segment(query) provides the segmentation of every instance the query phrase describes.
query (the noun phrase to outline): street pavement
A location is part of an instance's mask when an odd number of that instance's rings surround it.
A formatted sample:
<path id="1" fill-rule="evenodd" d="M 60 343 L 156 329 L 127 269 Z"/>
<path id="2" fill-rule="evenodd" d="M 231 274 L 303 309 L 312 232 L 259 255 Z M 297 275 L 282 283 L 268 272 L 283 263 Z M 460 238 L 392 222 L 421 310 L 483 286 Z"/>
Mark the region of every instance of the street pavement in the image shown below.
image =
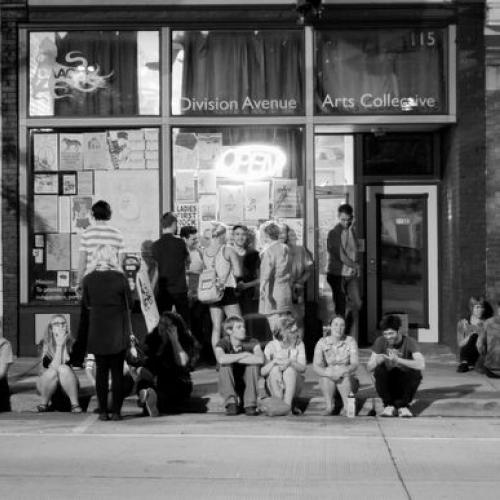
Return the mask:
<path id="1" fill-rule="evenodd" d="M 418 417 L 413 419 L 383 418 L 368 415 L 381 407 L 365 368 L 360 368 L 360 415 L 354 419 L 338 416 L 322 417 L 316 378 L 308 368 L 303 404 L 306 411 L 302 416 L 273 417 L 226 417 L 222 412 L 222 403 L 216 393 L 216 372 L 210 367 L 193 372 L 195 387 L 193 402 L 183 413 L 156 418 L 142 417 L 132 397 L 124 405 L 124 420 L 120 422 L 101 422 L 91 411 L 96 403 L 91 399 L 88 414 L 52 413 L 40 414 L 34 411 L 38 398 L 33 389 L 36 368 L 34 359 L 19 359 L 12 371 L 13 403 L 17 411 L 0 415 L 0 499 L 132 498 L 213 499 L 314 499 L 322 497 L 336 499 L 500 499 L 500 382 L 474 372 L 456 374 L 453 354 L 434 350 L 427 353 L 427 368 L 421 388 L 412 407 Z"/>

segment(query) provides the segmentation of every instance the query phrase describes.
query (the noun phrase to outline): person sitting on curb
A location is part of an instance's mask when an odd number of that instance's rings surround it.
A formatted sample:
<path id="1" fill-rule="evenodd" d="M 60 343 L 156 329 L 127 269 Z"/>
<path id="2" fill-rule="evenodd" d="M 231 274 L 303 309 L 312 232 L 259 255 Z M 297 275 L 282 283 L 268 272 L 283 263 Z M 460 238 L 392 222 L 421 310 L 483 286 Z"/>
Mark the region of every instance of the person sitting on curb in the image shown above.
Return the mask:
<path id="1" fill-rule="evenodd" d="M 457 368 L 457 372 L 462 373 L 468 372 L 470 366 L 474 367 L 480 356 L 477 345 L 479 338 L 483 336 L 484 332 L 484 318 L 485 306 L 483 297 L 476 297 L 472 296 L 469 300 L 469 312 L 468 317 L 460 319 L 457 325 L 457 342 L 459 350 L 459 364 Z"/>
<path id="2" fill-rule="evenodd" d="M 498 300 L 496 306 L 495 315 L 484 322 L 484 327 L 483 331 L 479 336 L 477 343 L 477 347 L 482 359 L 483 369 L 486 375 L 491 378 L 500 378 L 500 300 Z"/>
<path id="3" fill-rule="evenodd" d="M 257 405 L 258 383 L 260 368 L 264 361 L 264 356 L 259 343 L 256 339 L 247 337 L 243 318 L 236 316 L 231 316 L 224 321 L 223 327 L 226 336 L 217 342 L 215 349 L 215 354 L 219 367 L 218 389 L 224 400 L 227 415 L 232 416 L 239 414 L 240 406 L 241 392 L 243 392 L 243 405 L 246 416 L 258 416 Z"/>
<path id="4" fill-rule="evenodd" d="M 359 364 L 358 346 L 356 341 L 353 337 L 345 335 L 345 319 L 341 316 L 333 316 L 330 327 L 330 335 L 323 337 L 317 342 L 314 353 L 313 364 L 314 371 L 320 378 L 319 383 L 325 402 L 325 409 L 322 415 L 327 416 L 332 415 L 334 408 L 334 399 L 338 390 L 342 400 L 343 406 L 342 414 L 346 413 L 348 405 L 348 398 L 350 393 L 356 393 L 359 387 L 359 382 L 355 375 Z"/>
<path id="5" fill-rule="evenodd" d="M 261 369 L 262 376 L 266 377 L 266 385 L 271 396 L 281 399 L 287 404 L 294 415 L 301 415 L 302 411 L 293 404 L 295 399 L 299 394 L 302 388 L 304 381 L 304 374 L 306 370 L 306 362 L 305 347 L 300 335 L 300 332 L 295 323 L 291 323 L 281 322 L 279 330 L 272 341 L 268 342 L 264 350 L 265 361 L 264 365 Z"/>
<path id="6" fill-rule="evenodd" d="M 425 368 L 425 360 L 419 349 L 417 342 L 412 338 L 400 332 L 401 322 L 400 317 L 393 315 L 386 315 L 379 325 L 384 335 L 378 337 L 373 344 L 371 356 L 367 364 L 367 369 L 372 372 L 375 380 L 375 387 L 384 404 L 384 409 L 380 416 L 387 417 L 393 417 L 397 414 L 401 417 L 413 417 L 408 407 L 412 400 L 422 379 L 422 372 Z"/>
<path id="7" fill-rule="evenodd" d="M 77 377 L 69 365 L 70 353 L 74 340 L 70 334 L 65 316 L 56 314 L 52 316 L 47 327 L 42 344 L 42 363 L 43 371 L 37 381 L 37 388 L 42 397 L 42 402 L 37 407 L 38 412 L 45 412 L 49 411 L 49 405 L 52 399 L 52 408 L 60 410 L 64 403 L 60 402 L 61 396 L 68 397 L 71 404 L 70 410 L 74 413 L 81 413 L 82 409 L 79 404 L 78 395 L 79 386 Z M 59 392 L 62 388 L 62 394 Z"/>
<path id="8" fill-rule="evenodd" d="M 8 371 L 10 366 L 13 362 L 13 356 L 11 344 L 7 339 L 0 337 L 0 412 L 11 412 L 10 395 L 10 390 L 8 380 Z M 1 318 L 0 320 L 0 330 L 1 328 Z"/>

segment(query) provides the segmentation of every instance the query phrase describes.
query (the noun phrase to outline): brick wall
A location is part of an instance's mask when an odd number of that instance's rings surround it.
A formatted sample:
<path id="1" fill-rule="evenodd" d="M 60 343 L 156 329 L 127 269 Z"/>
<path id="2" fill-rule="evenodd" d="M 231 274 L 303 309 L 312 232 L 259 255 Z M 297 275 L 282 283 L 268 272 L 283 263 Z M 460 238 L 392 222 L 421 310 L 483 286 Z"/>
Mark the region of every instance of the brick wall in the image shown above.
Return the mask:
<path id="1" fill-rule="evenodd" d="M 12 342 L 13 350 L 17 353 L 18 307 L 18 169 L 18 78 L 17 51 L 18 23 L 24 21 L 26 17 L 25 2 L 11 2 L 4 6 L 0 5 L 1 45 L 1 81 L 2 157 L 2 229 L 3 295 L 3 328 L 4 336 Z"/>
<path id="2" fill-rule="evenodd" d="M 443 134 L 443 180 L 441 187 L 440 203 L 441 249 L 440 253 L 441 267 L 440 339 L 452 348 L 456 348 L 456 322 L 467 309 L 467 302 L 470 295 L 484 294 L 486 287 L 485 157 L 484 46 L 484 3 L 476 4 L 457 2 L 457 124 Z"/>

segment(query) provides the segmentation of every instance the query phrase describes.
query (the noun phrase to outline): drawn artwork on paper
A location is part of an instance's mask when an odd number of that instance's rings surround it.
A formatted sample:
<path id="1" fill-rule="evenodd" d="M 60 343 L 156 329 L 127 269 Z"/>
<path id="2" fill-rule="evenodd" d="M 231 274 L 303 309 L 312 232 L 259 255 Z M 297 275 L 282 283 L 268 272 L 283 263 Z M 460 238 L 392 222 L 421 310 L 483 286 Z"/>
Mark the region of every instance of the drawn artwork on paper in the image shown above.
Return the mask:
<path id="1" fill-rule="evenodd" d="M 270 187 L 269 182 L 265 181 L 260 182 L 250 182 L 245 184 L 244 189 L 245 197 L 244 195 L 245 205 L 245 220 L 250 220 L 254 221 L 261 220 L 265 220 L 269 219 L 270 205 Z"/>
<path id="2" fill-rule="evenodd" d="M 69 270 L 70 266 L 70 233 L 57 233 L 55 234 L 47 234 L 46 243 L 46 267 L 48 271 Z"/>
<path id="3" fill-rule="evenodd" d="M 175 183 L 175 197 L 177 201 L 182 202 L 195 202 L 194 175 L 194 170 L 176 170 L 174 179 Z"/>
<path id="4" fill-rule="evenodd" d="M 112 168 L 109 156 L 109 150 L 107 140 L 107 132 L 97 132 L 93 133 L 84 133 L 84 149 L 83 168 L 86 170 L 104 170 Z"/>
<path id="5" fill-rule="evenodd" d="M 71 232 L 77 233 L 81 233 L 91 225 L 91 219 L 92 197 L 84 196 L 76 196 L 72 198 L 71 213 Z"/>
<path id="6" fill-rule="evenodd" d="M 243 185 L 220 185 L 218 190 L 219 198 L 219 219 L 230 224 L 243 221 L 244 204 L 243 189 Z"/>
<path id="7" fill-rule="evenodd" d="M 34 194 L 58 194 L 59 190 L 58 175 L 57 173 L 34 173 Z"/>
<path id="8" fill-rule="evenodd" d="M 43 233 L 54 232 L 58 231 L 58 195 L 34 195 L 34 219 L 33 224 L 35 232 Z"/>
<path id="9" fill-rule="evenodd" d="M 44 171 L 58 171 L 58 135 L 55 133 L 35 133 L 33 136 L 33 148 L 34 170 L 37 171 L 41 170 Z"/>
<path id="10" fill-rule="evenodd" d="M 83 166 L 84 150 L 83 146 L 84 134 L 77 134 L 61 133 L 59 136 L 59 160 L 60 170 L 82 170 Z"/>
<path id="11" fill-rule="evenodd" d="M 297 179 L 273 179 L 273 195 L 274 217 L 280 217 L 295 218 L 297 214 Z"/>

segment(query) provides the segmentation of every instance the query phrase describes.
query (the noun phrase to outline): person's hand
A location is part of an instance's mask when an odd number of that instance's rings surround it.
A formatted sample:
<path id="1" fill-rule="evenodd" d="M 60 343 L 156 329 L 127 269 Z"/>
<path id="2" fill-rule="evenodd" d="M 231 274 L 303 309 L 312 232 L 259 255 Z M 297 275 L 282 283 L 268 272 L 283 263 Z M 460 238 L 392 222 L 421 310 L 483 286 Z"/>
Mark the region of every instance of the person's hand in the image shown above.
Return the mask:
<path id="1" fill-rule="evenodd" d="M 244 290 L 248 288 L 246 283 L 242 281 L 239 281 L 236 287 L 238 291 Z"/>
<path id="2" fill-rule="evenodd" d="M 179 354 L 179 358 L 181 365 L 181 366 L 185 366 L 188 364 L 189 358 L 189 357 L 185 351 L 180 351 Z"/>
<path id="3" fill-rule="evenodd" d="M 388 349 L 385 358 L 387 362 L 387 364 L 391 367 L 396 367 L 398 363 L 399 359 L 397 352 L 397 351 L 390 349 Z"/>
<path id="4" fill-rule="evenodd" d="M 55 343 L 57 347 L 60 347 L 64 345 L 66 341 L 67 335 L 54 335 L 54 337 Z"/>
<path id="5" fill-rule="evenodd" d="M 385 362 L 386 358 L 386 355 L 384 354 L 375 354 L 375 362 L 377 366 Z"/>
<path id="6" fill-rule="evenodd" d="M 336 366 L 328 366 L 325 370 L 325 376 L 326 376 L 335 382 L 337 382 L 341 380 L 346 374 L 346 370 L 344 366 L 338 366 L 334 365 Z"/>
<path id="7" fill-rule="evenodd" d="M 277 359 L 276 361 L 280 370 L 283 371 L 284 371 L 289 367 L 291 363 L 290 359 L 286 358 L 282 358 L 284 359 Z"/>

